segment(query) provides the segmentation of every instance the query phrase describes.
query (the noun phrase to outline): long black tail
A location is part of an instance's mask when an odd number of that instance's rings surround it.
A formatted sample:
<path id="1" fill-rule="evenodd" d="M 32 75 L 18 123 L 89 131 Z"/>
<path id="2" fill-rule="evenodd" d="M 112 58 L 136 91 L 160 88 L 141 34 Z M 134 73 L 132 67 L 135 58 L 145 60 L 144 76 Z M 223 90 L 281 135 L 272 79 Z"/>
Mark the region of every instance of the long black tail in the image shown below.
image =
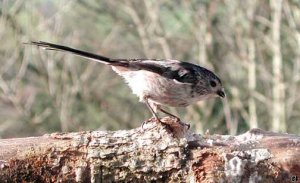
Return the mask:
<path id="1" fill-rule="evenodd" d="M 83 51 L 69 47 L 56 44 L 54 44 L 46 42 L 41 41 L 37 42 L 35 41 L 33 41 L 29 43 L 24 43 L 26 44 L 37 45 L 35 46 L 41 47 L 48 50 L 56 50 L 69 52 L 76 55 L 93 60 L 101 63 L 108 64 L 112 64 L 115 62 L 110 59 L 110 58 L 95 54 L 88 52 Z"/>

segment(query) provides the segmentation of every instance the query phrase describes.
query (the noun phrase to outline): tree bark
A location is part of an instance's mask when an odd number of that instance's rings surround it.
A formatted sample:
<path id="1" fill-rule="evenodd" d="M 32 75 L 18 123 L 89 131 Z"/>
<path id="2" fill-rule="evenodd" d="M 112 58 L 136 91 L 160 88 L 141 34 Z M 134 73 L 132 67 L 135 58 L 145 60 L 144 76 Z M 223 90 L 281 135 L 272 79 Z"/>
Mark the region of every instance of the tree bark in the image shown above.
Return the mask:
<path id="1" fill-rule="evenodd" d="M 300 174 L 300 137 L 296 135 L 269 132 L 258 129 L 253 129 L 241 135 L 236 136 L 220 135 L 199 135 L 190 131 L 183 125 L 173 122 L 166 126 L 159 123 L 149 122 L 141 128 L 118 131 L 99 131 L 71 133 L 55 133 L 37 137 L 6 139 L 0 140 L 0 182 L 130 182 L 251 182 L 285 182 L 296 181 Z"/>

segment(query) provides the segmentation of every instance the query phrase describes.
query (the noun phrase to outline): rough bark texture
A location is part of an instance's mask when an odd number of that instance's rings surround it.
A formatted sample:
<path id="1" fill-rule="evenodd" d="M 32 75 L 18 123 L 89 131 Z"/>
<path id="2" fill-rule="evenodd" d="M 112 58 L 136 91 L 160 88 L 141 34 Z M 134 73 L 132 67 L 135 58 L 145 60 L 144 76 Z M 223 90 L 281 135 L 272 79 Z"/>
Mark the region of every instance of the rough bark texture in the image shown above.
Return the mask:
<path id="1" fill-rule="evenodd" d="M 238 136 L 208 135 L 203 136 L 187 131 L 185 126 L 169 127 L 156 123 L 149 122 L 141 128 L 125 131 L 101 131 L 70 133 L 58 133 L 35 137 L 12 139 L 0 139 L 0 182 L 119 182 L 143 182 L 147 181 L 164 182 L 290 182 L 300 177 L 300 137 L 295 135 L 283 134 L 268 132 L 258 129 L 254 129 L 244 134 Z"/>

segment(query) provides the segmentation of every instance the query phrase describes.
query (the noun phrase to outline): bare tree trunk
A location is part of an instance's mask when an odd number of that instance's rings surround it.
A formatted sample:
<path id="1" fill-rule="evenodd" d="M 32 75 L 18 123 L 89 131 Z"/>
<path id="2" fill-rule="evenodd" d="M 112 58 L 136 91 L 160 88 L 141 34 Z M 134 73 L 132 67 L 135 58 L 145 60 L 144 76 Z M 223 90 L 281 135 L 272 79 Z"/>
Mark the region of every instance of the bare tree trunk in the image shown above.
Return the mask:
<path id="1" fill-rule="evenodd" d="M 246 16 L 249 20 L 248 22 L 249 26 L 247 30 L 246 29 L 247 35 L 248 35 L 246 40 L 247 46 L 248 76 L 248 83 L 250 94 L 248 102 L 249 108 L 249 125 L 251 129 L 253 128 L 257 128 L 258 126 L 257 120 L 256 105 L 255 99 L 253 93 L 257 92 L 256 91 L 256 79 L 257 81 L 256 74 L 256 54 L 255 41 L 253 38 L 254 25 L 255 13 L 257 5 L 257 1 L 255 0 L 251 0 L 249 1 L 248 2 L 248 7 L 246 12 Z"/>
<path id="2" fill-rule="evenodd" d="M 207 9 L 203 6 L 199 6 L 199 8 L 195 16 L 196 21 L 195 24 L 194 29 L 191 29 L 196 40 L 197 40 L 198 45 L 198 63 L 203 66 L 208 66 L 212 67 L 213 66 L 208 64 L 207 56 L 207 36 Z M 196 112 L 195 107 L 191 107 L 190 110 L 191 108 L 190 116 L 193 116 L 193 121 L 205 121 L 202 116 L 198 115 L 194 115 L 195 113 L 197 114 L 199 112 Z M 201 122 L 195 124 L 195 129 L 200 133 L 204 132 L 204 124 L 205 123 Z M 210 108 L 204 103 L 197 103 L 198 107 L 206 108 Z"/>
<path id="3" fill-rule="evenodd" d="M 167 128 L 157 123 L 149 122 L 143 129 L 139 128 L 126 131 L 107 132 L 103 131 L 68 133 L 58 133 L 36 137 L 0 140 L 0 182 L 119 182 L 143 182 L 147 181 L 164 182 L 287 182 L 297 179 L 300 175 L 300 136 L 276 133 L 254 129 L 244 134 L 237 136 L 208 135 L 202 136 L 189 132 L 178 123 L 174 123 Z"/>
<path id="4" fill-rule="evenodd" d="M 248 76 L 249 90 L 252 92 L 250 93 L 254 93 L 256 89 L 256 72 L 255 53 L 255 46 L 254 41 L 255 40 L 252 39 L 248 40 L 248 57 L 249 61 L 248 70 Z M 255 100 L 253 95 L 250 95 L 248 102 L 249 106 L 249 122 L 250 128 L 257 128 L 258 126 L 257 122 L 256 105 Z"/>
<path id="5" fill-rule="evenodd" d="M 282 0 L 271 0 L 270 3 L 271 3 L 272 13 L 272 46 L 271 44 L 273 55 L 273 110 L 272 112 L 273 116 L 272 129 L 275 131 L 286 131 L 285 114 L 285 95 L 283 78 L 282 63 L 282 59 L 280 43 L 281 14 L 282 8 Z"/>

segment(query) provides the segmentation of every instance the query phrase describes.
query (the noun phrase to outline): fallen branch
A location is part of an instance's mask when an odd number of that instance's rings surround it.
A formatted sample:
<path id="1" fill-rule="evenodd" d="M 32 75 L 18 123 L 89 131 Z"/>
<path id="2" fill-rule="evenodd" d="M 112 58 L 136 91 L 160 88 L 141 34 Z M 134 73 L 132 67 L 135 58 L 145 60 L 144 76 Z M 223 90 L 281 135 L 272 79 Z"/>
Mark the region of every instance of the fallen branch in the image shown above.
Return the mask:
<path id="1" fill-rule="evenodd" d="M 190 132 L 184 127 L 176 129 L 173 125 L 171 129 L 158 123 L 150 122 L 141 128 L 125 131 L 101 131 L 70 133 L 57 133 L 36 137 L 9 139 L 0 139 L 0 182 L 20 182 L 24 181 L 49 182 L 140 182 L 148 181 L 165 182 L 256 182 L 296 182 L 300 174 L 300 136 L 269 132 L 258 129 L 254 129 L 244 134 L 238 136 L 216 135 L 207 135 L 203 136 Z"/>

